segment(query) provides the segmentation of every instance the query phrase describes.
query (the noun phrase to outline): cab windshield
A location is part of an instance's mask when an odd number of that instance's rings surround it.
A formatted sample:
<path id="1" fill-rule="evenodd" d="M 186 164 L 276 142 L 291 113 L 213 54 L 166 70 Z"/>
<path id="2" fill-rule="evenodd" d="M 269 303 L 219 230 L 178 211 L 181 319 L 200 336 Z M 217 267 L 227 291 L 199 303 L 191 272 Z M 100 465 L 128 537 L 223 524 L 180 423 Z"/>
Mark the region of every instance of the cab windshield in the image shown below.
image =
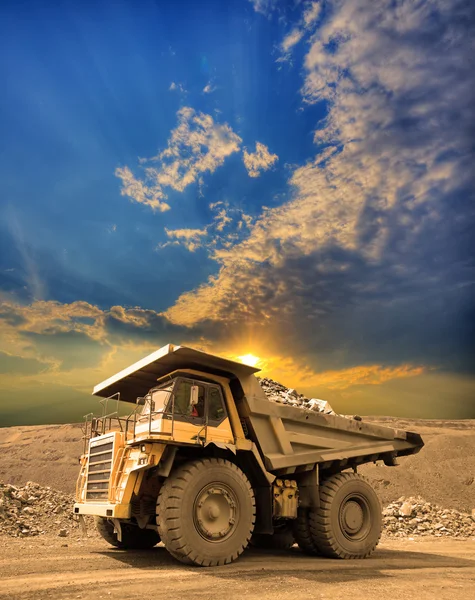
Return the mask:
<path id="1" fill-rule="evenodd" d="M 153 417 L 153 415 L 159 413 L 163 413 L 171 394 L 172 389 L 172 385 L 167 385 L 169 386 L 159 388 L 152 390 L 145 396 L 145 400 L 139 419 L 142 420 L 149 417 L 151 412 Z"/>

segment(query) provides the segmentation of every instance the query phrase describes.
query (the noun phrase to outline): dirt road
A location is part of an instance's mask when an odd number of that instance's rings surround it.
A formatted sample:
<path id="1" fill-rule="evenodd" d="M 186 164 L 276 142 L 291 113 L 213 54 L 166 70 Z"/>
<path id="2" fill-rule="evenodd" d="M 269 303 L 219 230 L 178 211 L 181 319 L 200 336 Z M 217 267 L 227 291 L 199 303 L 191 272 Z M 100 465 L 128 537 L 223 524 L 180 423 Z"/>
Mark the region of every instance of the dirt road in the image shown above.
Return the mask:
<path id="1" fill-rule="evenodd" d="M 311 598 L 326 599 L 378 600 L 443 599 L 472 600 L 475 587 L 475 540 L 431 540 L 417 541 L 385 540 L 372 558 L 360 561 L 341 561 L 305 557 L 295 546 L 290 552 L 267 552 L 250 549 L 234 564 L 224 567 L 205 569 L 186 567 L 174 561 L 161 545 L 148 552 L 126 552 L 113 549 L 101 541 L 86 541 L 35 538 L 26 540 L 0 540 L 0 598 L 22 599 L 83 600 L 111 599 L 146 600 L 150 598 L 241 600 L 245 598 L 306 600 Z"/>

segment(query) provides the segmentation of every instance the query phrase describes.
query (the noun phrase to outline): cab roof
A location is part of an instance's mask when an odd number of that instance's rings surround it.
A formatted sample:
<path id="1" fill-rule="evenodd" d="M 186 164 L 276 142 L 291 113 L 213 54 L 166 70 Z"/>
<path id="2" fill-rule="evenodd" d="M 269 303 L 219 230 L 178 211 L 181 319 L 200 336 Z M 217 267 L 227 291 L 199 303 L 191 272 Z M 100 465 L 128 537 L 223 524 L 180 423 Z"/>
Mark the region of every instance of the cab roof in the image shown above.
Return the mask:
<path id="1" fill-rule="evenodd" d="M 178 370 L 194 369 L 212 374 L 230 378 L 241 377 L 246 377 L 259 371 L 259 368 L 249 366 L 236 361 L 209 354 L 188 347 L 169 344 L 159 349 L 95 386 L 93 390 L 93 395 L 106 398 L 116 394 L 120 394 L 120 400 L 135 403 L 137 398 L 146 394 L 148 390 L 155 386 L 158 379 Z"/>

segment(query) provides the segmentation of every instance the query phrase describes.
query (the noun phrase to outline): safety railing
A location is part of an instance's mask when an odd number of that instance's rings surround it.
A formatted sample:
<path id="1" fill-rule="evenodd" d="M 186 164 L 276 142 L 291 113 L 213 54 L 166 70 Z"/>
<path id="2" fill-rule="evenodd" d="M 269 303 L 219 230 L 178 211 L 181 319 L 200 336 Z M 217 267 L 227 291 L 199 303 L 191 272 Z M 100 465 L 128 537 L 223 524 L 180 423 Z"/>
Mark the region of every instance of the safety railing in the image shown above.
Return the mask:
<path id="1" fill-rule="evenodd" d="M 102 416 L 96 416 L 92 413 L 84 414 L 83 435 L 83 454 L 88 453 L 89 443 L 90 439 L 107 433 L 110 431 L 119 431 L 124 433 L 125 442 L 136 437 L 137 418 L 137 414 L 142 405 L 138 405 L 126 416 L 120 416 L 119 410 L 120 392 L 113 395 L 100 401 L 102 408 Z M 171 440 L 174 440 L 175 417 L 175 392 L 169 391 L 172 400 L 171 411 L 166 412 L 150 410 L 148 414 L 148 435 L 156 433 L 166 436 Z M 158 415 L 162 416 L 164 422 L 171 421 L 171 431 L 166 431 L 154 429 L 154 424 Z M 115 402 L 115 410 L 108 412 L 111 402 Z"/>
<path id="2" fill-rule="evenodd" d="M 83 435 L 83 454 L 87 453 L 90 439 L 107 433 L 110 431 L 119 431 L 125 433 L 125 440 L 135 437 L 135 433 L 136 413 L 140 406 L 135 406 L 133 411 L 128 416 L 120 416 L 119 410 L 120 392 L 100 401 L 102 408 L 102 414 L 96 417 L 92 412 L 84 416 L 84 422 L 82 427 Z M 114 401 L 115 405 L 115 410 L 108 412 L 110 405 L 110 401 Z"/>

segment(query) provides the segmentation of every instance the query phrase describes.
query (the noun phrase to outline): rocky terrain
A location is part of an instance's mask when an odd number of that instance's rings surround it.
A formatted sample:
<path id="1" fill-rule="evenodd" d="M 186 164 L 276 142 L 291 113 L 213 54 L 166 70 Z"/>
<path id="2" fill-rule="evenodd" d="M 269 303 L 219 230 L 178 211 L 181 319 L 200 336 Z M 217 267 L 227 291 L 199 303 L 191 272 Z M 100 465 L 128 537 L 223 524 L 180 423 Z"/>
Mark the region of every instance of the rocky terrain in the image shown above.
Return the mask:
<path id="1" fill-rule="evenodd" d="M 85 535 L 88 528 L 90 536 L 95 534 L 91 518 L 86 529 L 82 528 L 72 512 L 73 496 L 29 481 L 25 486 L 21 487 L 0 483 L 0 534 L 18 538 L 42 535 L 53 535 L 65 538 L 74 535 Z M 453 509 L 444 508 L 427 502 L 419 497 L 402 497 L 383 508 L 383 533 L 392 537 L 417 536 L 431 536 L 475 537 L 475 509 L 469 514 Z"/>
<path id="2" fill-rule="evenodd" d="M 52 535 L 65 538 L 75 534 L 85 533 L 80 528 L 78 519 L 73 516 L 72 509 L 74 499 L 72 495 L 37 484 L 29 481 L 25 486 L 19 487 L 0 482 L 0 534 L 18 538 L 45 535 Z"/>
<path id="3" fill-rule="evenodd" d="M 395 537 L 416 536 L 427 536 L 432 535 L 438 537 L 450 536 L 459 537 L 475 537 L 475 508 L 469 514 L 453 509 L 444 508 L 427 502 L 422 497 L 401 497 L 396 501 L 389 504 L 383 510 L 383 531 L 386 535 Z"/>

